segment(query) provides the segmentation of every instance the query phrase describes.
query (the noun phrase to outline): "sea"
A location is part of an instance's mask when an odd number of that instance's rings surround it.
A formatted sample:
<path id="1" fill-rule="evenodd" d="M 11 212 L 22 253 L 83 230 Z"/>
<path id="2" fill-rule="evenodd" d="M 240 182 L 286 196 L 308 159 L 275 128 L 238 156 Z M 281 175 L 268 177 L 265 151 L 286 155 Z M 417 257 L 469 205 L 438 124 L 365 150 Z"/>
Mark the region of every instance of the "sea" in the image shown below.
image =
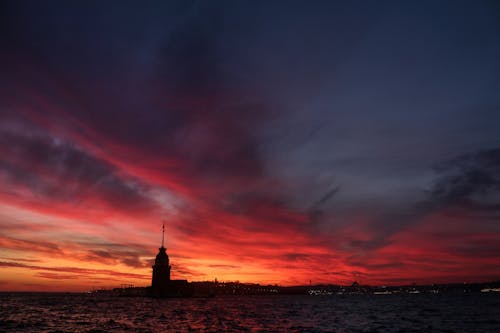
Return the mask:
<path id="1" fill-rule="evenodd" d="M 0 293 L 0 332 L 49 332 L 53 333 L 74 332 L 99 333 L 108 332 L 296 332 L 500 332 L 500 293 L 403 294 L 383 295 L 349 295 L 303 296 L 280 295 L 268 296 L 219 296 L 212 298 L 159 299 L 133 297 L 97 296 L 92 294 Z"/>

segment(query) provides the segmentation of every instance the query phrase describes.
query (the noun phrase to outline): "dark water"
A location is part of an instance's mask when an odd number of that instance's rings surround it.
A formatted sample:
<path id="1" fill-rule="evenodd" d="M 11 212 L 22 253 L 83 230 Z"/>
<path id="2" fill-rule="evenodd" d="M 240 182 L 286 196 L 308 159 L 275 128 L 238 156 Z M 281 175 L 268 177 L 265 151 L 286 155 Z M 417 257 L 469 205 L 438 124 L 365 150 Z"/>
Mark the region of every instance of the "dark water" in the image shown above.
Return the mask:
<path id="1" fill-rule="evenodd" d="M 208 299 L 172 299 L 122 298 L 86 295 L 42 294 L 0 294 L 0 332 L 190 332 L 500 332 L 500 294 L 471 293 L 459 294 L 377 295 L 314 296 L 273 296 L 219 297 Z"/>

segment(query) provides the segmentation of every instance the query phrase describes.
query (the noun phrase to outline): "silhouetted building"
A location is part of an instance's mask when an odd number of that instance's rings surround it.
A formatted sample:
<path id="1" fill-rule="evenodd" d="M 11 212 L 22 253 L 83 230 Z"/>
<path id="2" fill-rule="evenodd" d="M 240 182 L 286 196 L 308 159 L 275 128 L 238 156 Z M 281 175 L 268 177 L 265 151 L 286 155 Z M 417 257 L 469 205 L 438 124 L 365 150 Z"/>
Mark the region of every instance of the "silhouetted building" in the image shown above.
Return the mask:
<path id="1" fill-rule="evenodd" d="M 166 252 L 166 248 L 162 247 L 159 248 L 159 252 L 156 257 L 155 262 L 153 266 L 152 281 L 152 288 L 154 293 L 165 293 L 167 289 L 166 289 L 170 280 L 170 273 L 171 267 L 169 263 L 169 258 Z"/>
<path id="2" fill-rule="evenodd" d="M 162 244 L 156 257 L 155 264 L 151 267 L 153 268 L 152 279 L 152 286 L 151 288 L 152 296 L 157 297 L 186 297 L 192 295 L 191 287 L 187 281 L 188 280 L 171 280 L 170 276 L 171 268 L 168 255 L 164 246 L 164 224 L 162 230 Z"/>

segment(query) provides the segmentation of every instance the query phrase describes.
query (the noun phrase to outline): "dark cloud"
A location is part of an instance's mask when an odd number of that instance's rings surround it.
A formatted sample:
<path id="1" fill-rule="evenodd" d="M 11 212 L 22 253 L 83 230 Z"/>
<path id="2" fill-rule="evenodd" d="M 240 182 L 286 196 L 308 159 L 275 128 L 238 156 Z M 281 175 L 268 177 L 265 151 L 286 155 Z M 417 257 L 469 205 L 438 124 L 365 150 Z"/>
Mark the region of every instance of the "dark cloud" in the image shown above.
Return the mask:
<path id="1" fill-rule="evenodd" d="M 332 188 L 325 193 L 324 193 L 322 197 L 312 205 L 313 208 L 317 208 L 322 205 L 329 201 L 340 189 L 340 188 L 341 187 L 337 186 L 333 188 Z"/>
<path id="2" fill-rule="evenodd" d="M 478 213 L 500 213 L 500 149 L 492 149 L 463 155 L 446 162 L 436 167 L 439 176 L 435 181 L 433 186 L 429 193 L 428 206 L 433 209 L 445 207 L 452 208 L 459 208 L 467 210 L 471 210 Z"/>
<path id="3" fill-rule="evenodd" d="M 156 101 L 156 111 L 151 112 L 145 117 L 159 128 L 149 132 L 151 136 L 148 140 L 156 147 L 183 160 L 185 170 L 178 170 L 213 185 L 223 181 L 241 181 L 242 177 L 252 180 L 263 176 L 263 164 L 259 152 L 259 143 L 256 131 L 261 123 L 266 121 L 270 115 L 269 106 L 260 97 L 255 95 L 251 84 L 237 75 L 238 69 L 227 66 L 237 49 L 243 46 L 235 41 L 236 29 L 241 33 L 242 25 L 234 26 L 235 19 L 231 17 L 231 10 L 224 7 L 205 4 L 200 6 L 170 33 L 159 50 L 156 70 L 158 83 Z M 152 142 L 161 137 L 161 142 L 159 146 Z"/>
<path id="4" fill-rule="evenodd" d="M 232 265 L 220 264 L 211 264 L 207 266 L 213 268 L 231 269 L 238 269 L 242 267 L 240 266 Z"/>
<path id="5" fill-rule="evenodd" d="M 21 132 L 3 127 L 0 130 L 0 150 L 3 157 L 0 163 L 0 169 L 11 183 L 12 188 L 19 186 L 26 188 L 41 198 L 61 202 L 77 204 L 88 199 L 98 198 L 110 206 L 119 209 L 130 212 L 151 210 L 157 208 L 155 203 L 149 199 L 143 194 L 147 187 L 131 178 L 123 178 L 118 175 L 118 170 L 106 162 L 99 160 L 73 144 L 37 131 Z"/>
<path id="6" fill-rule="evenodd" d="M 161 68 L 162 79 L 168 86 L 167 97 L 174 98 L 175 94 L 181 94 L 187 103 L 191 102 L 195 104 L 200 100 L 205 102 L 208 107 L 213 106 L 212 101 L 217 101 L 223 91 L 227 89 L 227 74 L 224 70 L 223 45 L 228 42 L 224 40 L 224 19 L 222 10 L 205 5 L 205 8 L 200 8 L 183 22 L 177 26 L 167 39 L 160 54 Z"/>
<path id="7" fill-rule="evenodd" d="M 52 241 L 48 240 L 39 240 L 34 237 L 30 239 L 25 239 L 18 237 L 13 237 L 6 235 L 6 233 L 0 231 L 0 247 L 8 249 L 25 251 L 29 251 L 43 253 L 44 255 L 55 256 L 62 256 L 64 253 L 63 249 L 56 243 Z"/>
<path id="8" fill-rule="evenodd" d="M 104 263 L 108 265 L 114 265 L 123 264 L 132 268 L 137 269 L 150 268 L 153 260 L 153 255 L 150 250 L 131 244 L 99 243 L 78 242 L 70 248 L 51 241 L 41 241 L 34 239 L 25 239 L 15 238 L 4 235 L 0 231 L 0 247 L 20 251 L 25 251 L 36 252 L 50 258 L 55 257 L 65 257 L 71 254 L 72 258 L 87 262 Z M 35 263 L 41 261 L 37 259 L 5 258 L 10 262 L 23 263 Z"/>
<path id="9" fill-rule="evenodd" d="M 7 260 L 17 262 L 21 262 L 36 263 L 42 261 L 38 259 L 20 258 L 14 258 L 0 257 L 0 259 L 5 260 Z"/>
<path id="10" fill-rule="evenodd" d="M 130 6 L 120 5 L 107 14 L 107 5 L 98 14 L 97 26 L 104 25 L 100 15 L 109 15 L 109 21 L 103 33 L 99 31 L 97 41 L 93 41 L 88 34 L 98 29 L 86 19 L 92 6 L 82 5 L 82 14 L 75 10 L 74 6 L 62 6 L 58 8 L 40 8 L 48 19 L 37 19 L 23 28 L 15 25 L 10 29 L 28 40 L 36 38 L 42 46 L 29 52 L 13 48 L 24 55 L 44 53 L 44 61 L 27 60 L 33 68 L 29 71 L 23 71 L 24 63 L 15 63 L 3 85 L 8 105 L 28 104 L 27 113 L 50 126 L 73 126 L 69 134 L 84 136 L 89 142 L 101 141 L 99 147 L 127 146 L 127 152 L 119 152 L 116 157 L 135 163 L 133 156 L 180 161 L 176 167 L 164 167 L 165 174 L 175 174 L 186 182 L 216 184 L 226 180 L 239 182 L 243 178 L 260 178 L 264 172 L 256 130 L 260 124 L 268 119 L 270 106 L 254 94 L 251 85 L 245 79 L 234 74 L 237 70 L 226 65 L 236 50 L 244 46 L 237 37 L 237 31 L 246 28 L 230 15 L 236 8 L 207 4 L 160 6 L 154 10 L 162 12 L 170 19 L 146 11 L 140 14 Z M 112 22 L 130 18 L 139 36 L 150 32 L 154 38 L 143 38 L 135 48 L 117 41 Z M 99 58 L 95 65 L 99 67 L 99 81 L 95 82 L 88 79 L 89 63 L 81 58 L 88 53 Z M 148 49 L 148 62 L 144 62 L 144 54 L 137 52 L 142 46 Z M 110 64 L 101 53 L 116 54 Z M 73 40 L 60 31 L 67 31 L 77 35 Z M 28 15 L 23 10 L 34 10 L 23 6 L 18 15 Z M 61 17 L 73 18 L 69 23 Z M 59 63 L 68 69 L 63 72 Z M 132 34 L 128 27 L 124 34 Z"/>
<path id="11" fill-rule="evenodd" d="M 340 186 L 335 186 L 322 195 L 321 197 L 308 208 L 308 214 L 311 224 L 307 226 L 310 229 L 317 229 L 318 226 L 321 220 L 321 217 L 324 216 L 324 210 L 323 206 L 332 198 L 337 194 L 340 189 Z"/>
<path id="12" fill-rule="evenodd" d="M 285 203 L 278 198 L 263 192 L 255 191 L 240 191 L 238 192 L 234 192 L 227 195 L 219 200 L 220 207 L 225 211 L 229 212 L 236 215 L 252 216 L 262 218 L 266 217 L 260 214 L 265 213 L 267 212 L 259 212 L 259 210 L 267 210 L 271 207 L 278 207 L 285 208 Z"/>
<path id="13" fill-rule="evenodd" d="M 287 253 L 283 255 L 282 254 L 283 259 L 287 261 L 308 261 L 315 257 L 314 256 L 310 254 L 306 253 Z"/>
<path id="14" fill-rule="evenodd" d="M 34 275 L 41 278 L 56 280 L 68 280 L 77 279 L 81 278 L 81 275 L 77 274 L 62 274 L 46 272 L 39 272 Z"/>
<path id="15" fill-rule="evenodd" d="M 31 269 L 31 270 L 40 271 L 67 273 L 79 274 L 81 276 L 92 277 L 97 274 L 101 274 L 108 275 L 111 277 L 122 278 L 150 279 L 150 275 L 146 275 L 131 273 L 126 273 L 109 270 L 95 269 L 91 269 L 72 267 L 49 267 L 33 265 L 29 265 L 20 263 L 0 261 L 0 267 L 13 267 Z"/>
<path id="16" fill-rule="evenodd" d="M 436 177 L 433 182 L 430 189 L 425 193 L 426 197 L 420 202 L 415 205 L 415 210 L 414 215 L 420 217 L 434 212 L 459 210 L 462 216 L 474 216 L 486 219 L 487 217 L 498 216 L 500 212 L 500 149 L 496 149 L 484 150 L 455 157 L 440 164 L 435 167 Z"/>
<path id="17" fill-rule="evenodd" d="M 113 258 L 113 257 L 110 252 L 101 250 L 91 250 L 93 251 L 88 251 L 94 256 L 96 256 L 102 258 L 109 259 Z"/>
<path id="18" fill-rule="evenodd" d="M 177 263 L 172 265 L 172 269 L 171 271 L 174 276 L 173 278 L 183 277 L 184 278 L 189 277 L 194 278 L 198 278 L 204 277 L 204 274 L 198 271 L 191 269 L 184 265 Z"/>
<path id="19" fill-rule="evenodd" d="M 492 237 L 489 239 L 480 239 L 464 241 L 458 241 L 450 247 L 450 251 L 465 258 L 479 258 L 490 259 L 495 260 L 500 252 L 500 235 L 497 237 Z"/>
<path id="20" fill-rule="evenodd" d="M 151 263 L 153 259 L 153 256 L 149 249 L 145 249 L 144 247 L 131 244 L 102 243 L 80 242 L 78 244 L 82 246 L 86 249 L 89 249 L 83 259 L 86 261 L 104 262 L 111 265 L 121 264 L 138 269 L 151 267 Z"/>
<path id="21" fill-rule="evenodd" d="M 344 239 L 331 235 L 342 245 L 341 247 L 351 252 L 353 262 L 367 264 L 368 254 L 391 243 L 391 236 L 421 221 L 427 216 L 434 214 L 445 214 L 448 219 L 474 219 L 477 230 L 495 230 L 490 227 L 500 216 L 500 149 L 492 149 L 458 156 L 440 164 L 435 168 L 436 176 L 430 185 L 430 189 L 424 192 L 420 201 L 412 203 L 407 203 L 407 207 L 392 208 L 391 212 L 383 211 L 375 215 L 372 222 L 363 228 L 371 236 L 358 239 L 352 235 L 347 235 Z M 492 253 L 492 249 L 489 245 L 473 244 L 466 243 L 463 247 L 470 248 L 472 252 Z M 450 233 L 446 233 L 441 236 L 445 240 L 450 237 Z M 465 237 L 461 237 L 466 242 Z"/>

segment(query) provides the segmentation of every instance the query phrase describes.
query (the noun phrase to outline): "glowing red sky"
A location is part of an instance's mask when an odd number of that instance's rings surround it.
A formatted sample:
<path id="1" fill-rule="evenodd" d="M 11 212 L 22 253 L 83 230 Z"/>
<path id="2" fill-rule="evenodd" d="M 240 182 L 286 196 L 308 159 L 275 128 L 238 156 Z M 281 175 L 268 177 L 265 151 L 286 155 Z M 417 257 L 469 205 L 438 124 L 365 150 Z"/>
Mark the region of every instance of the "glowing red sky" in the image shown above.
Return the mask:
<path id="1" fill-rule="evenodd" d="M 3 8 L 0 103 L 0 290 L 86 290 L 123 284 L 150 285 L 152 261 L 161 242 L 161 223 L 166 222 L 166 244 L 172 265 L 172 278 L 290 284 L 337 283 L 397 284 L 496 280 L 500 278 L 500 134 L 498 64 L 500 27 L 487 3 L 470 4 L 464 9 L 449 3 L 418 8 L 408 4 L 321 5 L 305 7 L 305 3 L 282 8 L 279 4 L 210 3 L 194 5 L 161 2 L 139 10 L 131 5 L 5 3 Z"/>

